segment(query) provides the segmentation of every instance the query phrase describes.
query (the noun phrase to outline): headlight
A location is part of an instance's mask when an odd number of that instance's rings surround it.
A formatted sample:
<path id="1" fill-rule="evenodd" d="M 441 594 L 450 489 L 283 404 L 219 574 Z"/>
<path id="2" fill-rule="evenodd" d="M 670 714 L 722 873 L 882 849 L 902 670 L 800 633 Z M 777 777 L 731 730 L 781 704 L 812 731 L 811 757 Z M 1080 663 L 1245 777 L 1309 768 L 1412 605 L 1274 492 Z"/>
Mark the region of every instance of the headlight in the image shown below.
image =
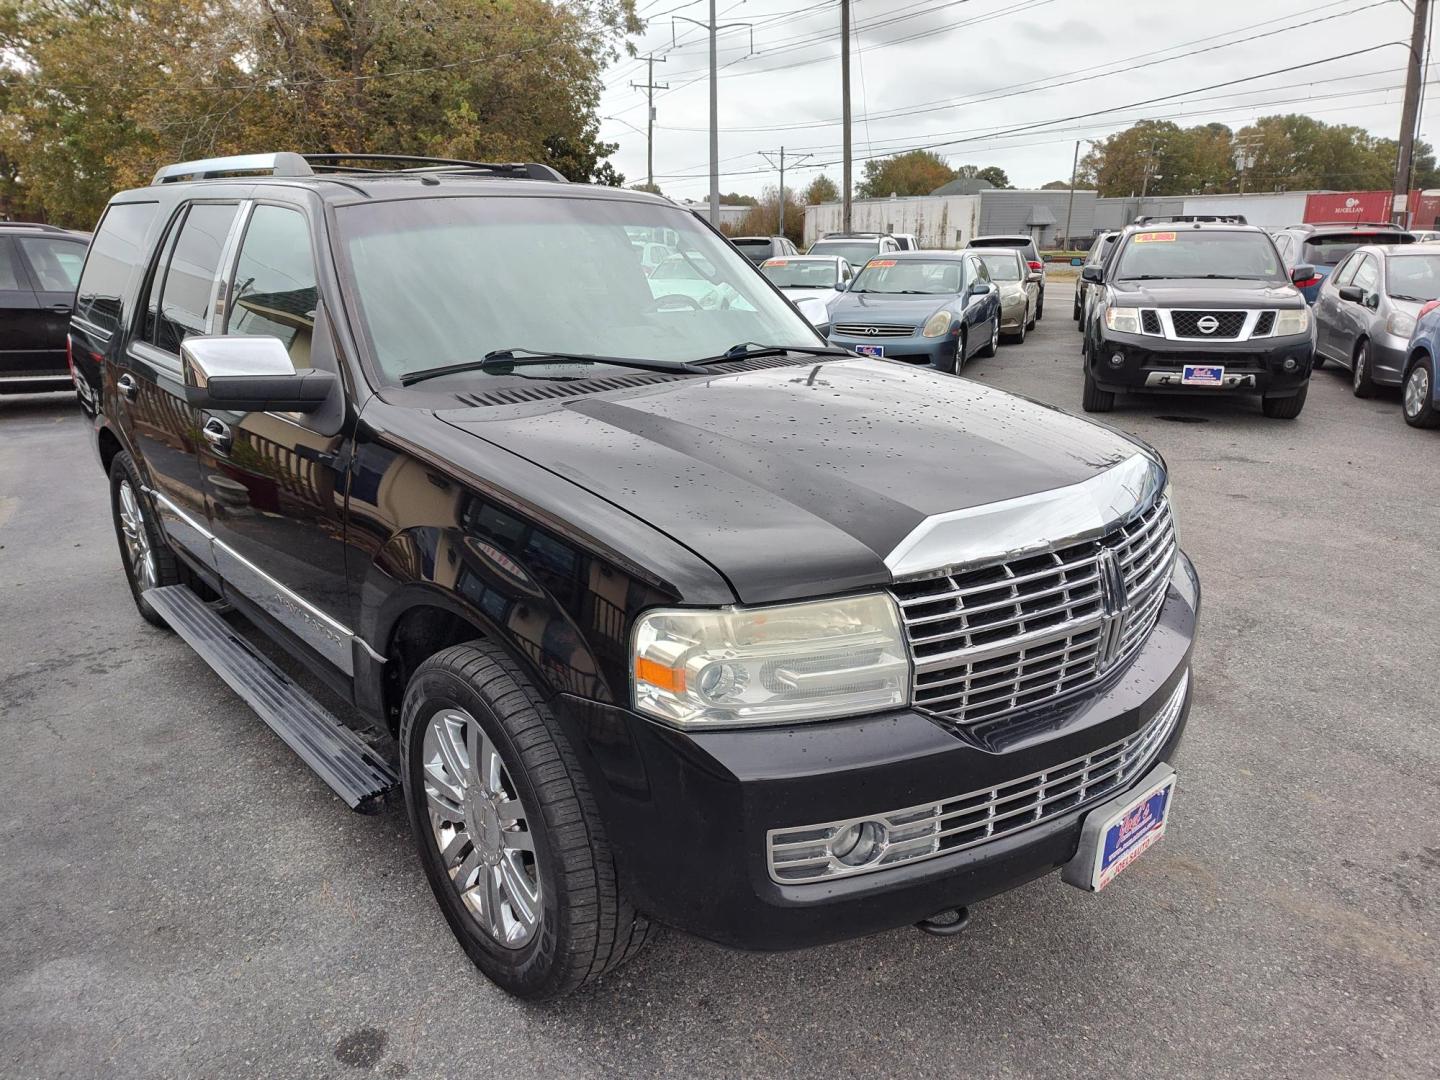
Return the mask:
<path id="1" fill-rule="evenodd" d="M 1397 311 L 1389 316 L 1386 326 L 1388 332 L 1394 335 L 1408 339 L 1414 330 L 1416 323 L 1416 318 Z"/>
<path id="2" fill-rule="evenodd" d="M 932 315 L 923 327 L 922 336 L 932 338 L 944 336 L 949 332 L 954 316 L 949 310 L 941 310 Z"/>
<path id="3" fill-rule="evenodd" d="M 1135 333 L 1141 333 L 1140 314 L 1140 309 L 1132 307 L 1110 307 L 1105 310 L 1105 321 L 1107 328 L 1118 332 Z"/>
<path id="4" fill-rule="evenodd" d="M 1277 336 L 1294 335 L 1308 332 L 1309 326 L 1309 309 L 1307 307 L 1295 310 L 1282 310 L 1277 315 L 1273 333 Z"/>
<path id="5" fill-rule="evenodd" d="M 652 611 L 639 619 L 633 636 L 632 677 L 636 709 L 676 726 L 701 728 L 786 723 L 876 711 L 905 705 L 909 699 L 909 661 L 895 605 L 886 594 L 778 606 L 701 611 L 680 609 Z"/>

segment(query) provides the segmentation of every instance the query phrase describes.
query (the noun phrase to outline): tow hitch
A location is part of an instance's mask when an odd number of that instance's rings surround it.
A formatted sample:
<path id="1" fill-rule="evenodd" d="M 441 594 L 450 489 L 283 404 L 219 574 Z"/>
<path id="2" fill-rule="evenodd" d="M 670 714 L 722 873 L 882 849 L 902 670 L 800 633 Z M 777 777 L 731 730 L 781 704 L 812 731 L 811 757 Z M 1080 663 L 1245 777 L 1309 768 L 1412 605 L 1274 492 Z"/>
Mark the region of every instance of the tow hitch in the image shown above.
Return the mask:
<path id="1" fill-rule="evenodd" d="M 916 923 L 916 928 L 923 932 L 934 936 L 945 937 L 957 935 L 966 929 L 970 921 L 970 914 L 966 906 L 952 909 L 945 909 Z"/>

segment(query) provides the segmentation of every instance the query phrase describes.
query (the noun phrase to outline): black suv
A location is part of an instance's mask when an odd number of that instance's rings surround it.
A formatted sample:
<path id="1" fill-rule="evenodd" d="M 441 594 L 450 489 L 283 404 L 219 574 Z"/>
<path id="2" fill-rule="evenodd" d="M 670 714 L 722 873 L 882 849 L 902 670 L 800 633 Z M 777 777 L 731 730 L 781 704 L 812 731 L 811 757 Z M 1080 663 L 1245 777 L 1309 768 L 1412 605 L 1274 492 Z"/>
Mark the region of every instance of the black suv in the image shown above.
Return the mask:
<path id="1" fill-rule="evenodd" d="M 76 285 L 90 235 L 67 231 L 51 225 L 0 222 L 0 394 L 53 392 L 73 388 L 67 358 L 66 338 Z"/>
<path id="2" fill-rule="evenodd" d="M 439 907 L 474 963 L 511 993 L 539 999 L 572 990 L 636 952 L 657 920 L 736 947 L 787 950 L 916 922 L 936 934 L 960 929 L 965 905 L 1056 869 L 1085 889 L 1100 888 L 1163 831 L 1175 774 L 1167 763 L 1185 725 L 1200 586 L 1176 540 L 1163 461 L 1125 436 L 961 379 L 827 347 L 790 303 L 719 234 L 667 200 L 637 192 L 566 184 L 545 167 L 361 160 L 284 153 L 177 165 L 110 201 L 84 267 L 72 331 L 126 574 L 142 617 L 172 626 L 350 806 L 367 807 L 397 788 Z M 655 292 L 629 239 L 663 233 L 726 304 Z M 250 645 L 231 623 L 230 606 L 354 705 L 342 723 Z"/>
<path id="3" fill-rule="evenodd" d="M 1271 238 L 1257 226 L 1194 223 L 1172 226 L 1127 228 L 1102 263 L 1084 266 L 1081 277 L 1092 289 L 1084 322 L 1084 409 L 1088 412 L 1109 412 L 1119 391 L 1200 394 L 1232 393 L 1260 395 L 1265 416 L 1294 419 L 1303 410 L 1314 353 L 1314 332 L 1307 303 L 1294 283 L 1314 276 L 1312 266 L 1294 266 L 1287 272 Z"/>

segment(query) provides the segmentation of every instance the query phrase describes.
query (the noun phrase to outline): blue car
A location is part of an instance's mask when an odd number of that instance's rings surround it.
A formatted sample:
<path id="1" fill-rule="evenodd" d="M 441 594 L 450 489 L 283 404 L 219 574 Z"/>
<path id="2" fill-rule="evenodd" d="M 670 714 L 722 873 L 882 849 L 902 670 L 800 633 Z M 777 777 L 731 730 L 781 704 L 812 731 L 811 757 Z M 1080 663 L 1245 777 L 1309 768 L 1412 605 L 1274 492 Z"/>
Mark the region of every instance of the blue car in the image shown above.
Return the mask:
<path id="1" fill-rule="evenodd" d="M 1412 426 L 1420 428 L 1440 428 L 1440 363 L 1436 362 L 1440 354 L 1440 300 L 1432 300 L 1422 307 L 1409 343 L 1402 378 L 1402 404 L 1405 421 Z"/>
<path id="2" fill-rule="evenodd" d="M 1000 290 L 975 252 L 917 251 L 888 253 L 870 260 L 831 305 L 829 341 L 859 354 L 929 365 L 943 372 L 957 373 L 971 356 L 992 357 L 997 351 L 1000 334 L 1001 308 Z"/>
<path id="3" fill-rule="evenodd" d="M 1313 277 L 1296 283 L 1308 303 L 1314 304 L 1319 294 L 1322 283 L 1332 270 L 1357 248 L 1362 246 L 1414 243 L 1416 238 L 1412 233 L 1389 223 L 1355 222 L 1351 223 L 1322 223 L 1298 225 L 1270 231 L 1287 269 L 1300 265 L 1308 265 L 1314 268 Z"/>

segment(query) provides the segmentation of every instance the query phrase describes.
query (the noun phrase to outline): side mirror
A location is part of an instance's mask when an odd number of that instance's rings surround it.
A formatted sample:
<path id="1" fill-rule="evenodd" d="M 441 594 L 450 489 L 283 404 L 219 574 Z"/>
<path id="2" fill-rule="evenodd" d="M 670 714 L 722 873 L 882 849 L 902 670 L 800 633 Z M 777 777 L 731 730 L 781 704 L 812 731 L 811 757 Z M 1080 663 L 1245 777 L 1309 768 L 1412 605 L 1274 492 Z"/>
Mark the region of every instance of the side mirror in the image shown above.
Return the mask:
<path id="1" fill-rule="evenodd" d="M 1291 282 L 1298 285 L 1311 281 L 1315 276 L 1315 269 L 1313 265 L 1305 264 L 1297 264 L 1291 268 L 1290 273 Z"/>
<path id="2" fill-rule="evenodd" d="M 850 286 L 850 280 L 846 279 L 842 279 L 837 282 L 834 287 L 837 292 L 844 292 L 848 290 Z"/>
<path id="3" fill-rule="evenodd" d="M 990 284 L 982 281 L 974 281 L 969 289 L 969 295 L 988 295 L 990 288 Z"/>
<path id="4" fill-rule="evenodd" d="M 265 336 L 200 336 L 187 339 L 180 345 L 186 400 L 197 408 L 241 412 L 269 411 L 284 412 L 313 412 L 328 398 L 336 381 L 332 373 L 313 369 L 296 370 L 283 343 L 278 338 Z"/>
<path id="5" fill-rule="evenodd" d="M 1347 301 L 1359 303 L 1364 301 L 1364 292 L 1360 287 L 1352 285 L 1340 286 L 1338 292 L 1340 299 Z"/>
<path id="6" fill-rule="evenodd" d="M 1103 267 L 1096 265 L 1083 267 L 1081 274 L 1082 279 L 1086 282 L 1099 285 L 1104 283 L 1104 272 Z"/>
<path id="7" fill-rule="evenodd" d="M 1070 266 L 1084 266 L 1084 259 L 1081 257 L 1072 257 L 1070 260 Z"/>

